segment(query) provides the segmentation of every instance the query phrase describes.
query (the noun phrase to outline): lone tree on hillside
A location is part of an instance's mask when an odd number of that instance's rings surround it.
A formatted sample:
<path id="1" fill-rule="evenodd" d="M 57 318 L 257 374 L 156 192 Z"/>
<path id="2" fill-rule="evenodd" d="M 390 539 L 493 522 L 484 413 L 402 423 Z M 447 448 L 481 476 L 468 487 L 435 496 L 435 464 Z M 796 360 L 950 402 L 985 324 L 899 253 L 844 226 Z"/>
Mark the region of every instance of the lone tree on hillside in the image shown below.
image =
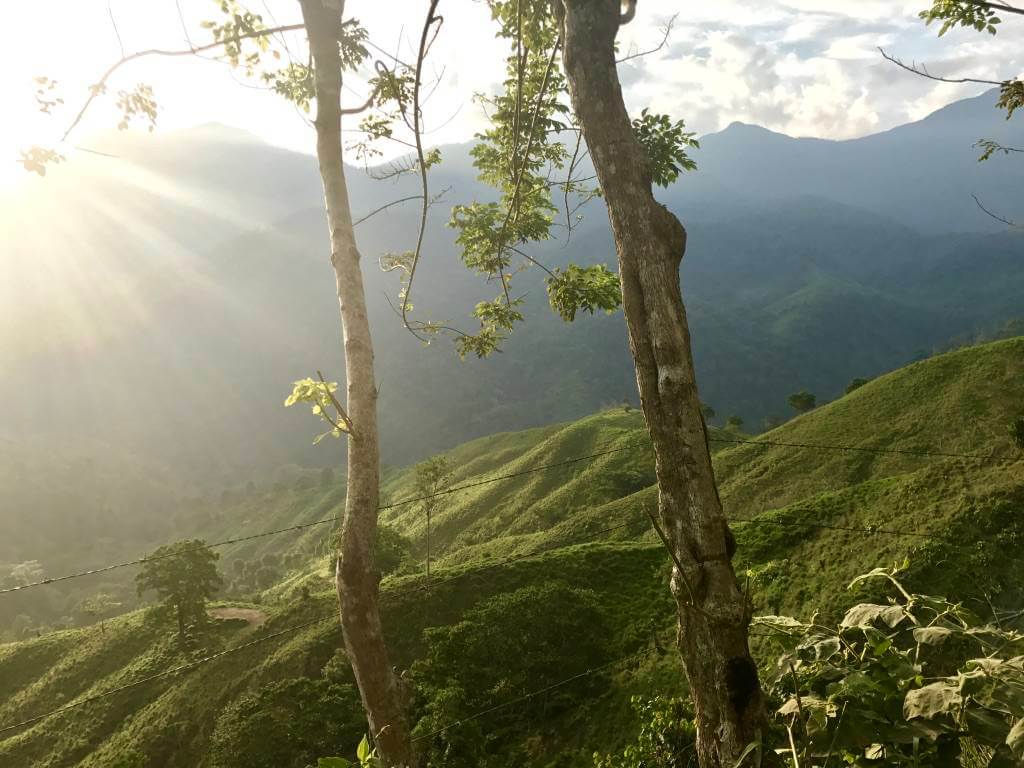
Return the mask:
<path id="1" fill-rule="evenodd" d="M 434 514 L 441 506 L 443 502 L 443 494 L 451 486 L 452 478 L 452 468 L 449 460 L 443 454 L 433 457 L 418 464 L 415 469 L 415 495 L 421 498 L 421 506 L 425 519 L 425 565 L 426 577 L 429 582 L 430 575 L 431 553 L 431 534 L 432 518 Z"/>
<path id="2" fill-rule="evenodd" d="M 220 555 L 206 545 L 203 540 L 193 539 L 162 546 L 149 555 L 142 570 L 135 578 L 139 596 L 150 590 L 155 591 L 165 607 L 176 616 L 179 641 L 184 642 L 188 626 L 205 624 L 206 616 L 205 610 L 206 602 L 224 585 L 215 565 Z"/>
<path id="3" fill-rule="evenodd" d="M 856 377 L 847 386 L 845 390 L 845 394 L 849 394 L 867 384 L 871 380 L 861 377 Z"/>
<path id="4" fill-rule="evenodd" d="M 816 396 L 805 390 L 790 395 L 787 401 L 790 406 L 800 414 L 808 412 L 816 407 Z"/>
<path id="5" fill-rule="evenodd" d="M 744 424 L 744 419 L 737 415 L 729 415 L 726 421 L 726 427 L 731 430 L 736 431 L 741 430 Z"/>
<path id="6" fill-rule="evenodd" d="M 107 592 L 101 592 L 82 600 L 77 609 L 90 622 L 99 621 L 101 634 L 105 634 L 105 620 L 123 604 Z"/>

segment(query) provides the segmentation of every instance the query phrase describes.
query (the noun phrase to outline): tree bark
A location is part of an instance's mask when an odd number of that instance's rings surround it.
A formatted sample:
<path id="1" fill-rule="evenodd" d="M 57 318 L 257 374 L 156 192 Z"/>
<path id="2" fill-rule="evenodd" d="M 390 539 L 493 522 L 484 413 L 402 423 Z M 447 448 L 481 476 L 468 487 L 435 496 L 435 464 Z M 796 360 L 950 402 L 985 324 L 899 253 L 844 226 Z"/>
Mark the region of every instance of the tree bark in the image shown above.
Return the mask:
<path id="1" fill-rule="evenodd" d="M 381 759 L 390 768 L 405 768 L 414 764 L 405 698 L 390 663 L 383 634 L 379 608 L 379 580 L 373 558 L 379 499 L 379 448 L 373 352 L 358 250 L 352 221 L 343 162 L 341 134 L 341 101 L 342 71 L 338 45 L 344 0 L 300 0 L 314 63 L 314 84 L 317 108 L 315 123 L 319 166 L 324 189 L 330 235 L 331 261 L 335 273 L 344 341 L 347 392 L 346 407 L 353 429 L 348 437 L 347 489 L 340 548 L 336 566 L 336 583 L 345 648 L 358 685 L 371 732 Z"/>
<path id="2" fill-rule="evenodd" d="M 686 245 L 686 231 L 677 218 L 653 198 L 651 176 L 644 148 L 635 140 L 616 71 L 614 41 L 619 26 L 620 0 L 553 0 L 562 25 L 565 64 L 573 106 L 582 127 L 608 209 L 618 256 L 624 309 L 643 410 L 654 448 L 659 492 L 658 515 L 675 564 L 671 586 L 678 608 L 678 645 L 689 682 L 697 723 L 697 752 L 701 768 L 731 768 L 749 743 L 759 739 L 767 721 L 756 665 L 750 655 L 747 633 L 752 610 L 736 579 L 731 561 L 734 545 L 716 488 L 695 378 L 688 327 L 681 293 L 679 269 Z"/>

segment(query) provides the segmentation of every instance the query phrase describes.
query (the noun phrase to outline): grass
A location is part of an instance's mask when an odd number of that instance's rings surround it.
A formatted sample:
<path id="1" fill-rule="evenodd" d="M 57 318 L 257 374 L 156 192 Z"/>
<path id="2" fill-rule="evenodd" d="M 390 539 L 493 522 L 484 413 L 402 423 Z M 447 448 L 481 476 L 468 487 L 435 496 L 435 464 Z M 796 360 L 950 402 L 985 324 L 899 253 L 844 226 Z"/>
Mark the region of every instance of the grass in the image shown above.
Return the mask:
<path id="1" fill-rule="evenodd" d="M 1009 606 L 1023 603 L 1024 565 L 1007 554 L 1024 551 L 1024 462 L 1008 441 L 1005 424 L 1024 409 L 1024 338 L 949 353 L 886 375 L 763 436 L 772 441 L 996 455 L 997 462 L 741 445 L 717 451 L 714 464 L 738 541 L 737 570 L 760 611 L 833 617 L 870 594 L 845 588 L 853 576 L 909 557 L 908 582 L 916 590 Z M 454 624 L 489 597 L 556 580 L 595 591 L 607 627 L 609 660 L 646 648 L 662 649 L 607 674 L 606 693 L 585 699 L 535 732 L 516 734 L 540 765 L 584 766 L 594 749 L 611 750 L 629 738 L 635 725 L 628 703 L 631 693 L 680 693 L 683 681 L 671 639 L 675 608 L 667 587 L 668 559 L 650 532 L 646 514 L 657 506 L 653 459 L 639 412 L 611 409 L 572 423 L 482 438 L 450 451 L 455 485 L 523 473 L 452 494 L 435 517 L 433 549 L 439 555 L 432 587 L 426 591 L 421 574 L 391 577 L 382 584 L 384 620 L 393 663 L 405 670 L 425 654 L 423 629 Z M 221 658 L 196 671 L 129 690 L 0 738 L 0 765 L 108 766 L 125 756 L 140 756 L 151 766 L 205 766 L 218 714 L 242 696 L 274 680 L 320 675 L 336 661 L 341 643 L 336 622 L 327 622 Z M 331 524 L 298 533 L 259 539 L 225 548 L 225 560 L 299 551 L 308 559 L 262 595 L 259 606 L 270 619 L 256 630 L 235 622 L 216 622 L 192 653 L 179 650 L 168 627 L 140 611 L 107 621 L 105 634 L 91 626 L 0 647 L 0 725 L 24 719 L 157 671 L 336 611 L 328 553 Z M 210 518 L 207 540 L 305 523 L 340 513 L 344 489 L 319 485 L 236 499 Z M 385 509 L 381 518 L 421 546 L 424 529 L 418 504 Z M 387 471 L 383 488 L 391 501 L 415 496 L 413 469 Z M 525 470 L 611 449 L 621 450 L 539 472 Z M 935 533 L 936 538 L 865 534 L 871 528 Z"/>

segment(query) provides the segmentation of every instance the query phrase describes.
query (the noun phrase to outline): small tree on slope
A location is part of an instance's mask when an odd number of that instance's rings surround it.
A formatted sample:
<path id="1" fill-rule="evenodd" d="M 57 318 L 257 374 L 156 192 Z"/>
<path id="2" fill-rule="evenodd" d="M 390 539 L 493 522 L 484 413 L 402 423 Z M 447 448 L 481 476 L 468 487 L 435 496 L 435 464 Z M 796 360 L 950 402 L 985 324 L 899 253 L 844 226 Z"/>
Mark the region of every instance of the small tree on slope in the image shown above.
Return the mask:
<path id="1" fill-rule="evenodd" d="M 184 642 L 187 627 L 204 623 L 206 601 L 222 587 L 223 581 L 215 566 L 220 555 L 211 549 L 202 540 L 194 539 L 163 546 L 152 553 L 135 579 L 139 596 L 148 591 L 155 591 L 165 606 L 176 618 L 179 641 Z"/>

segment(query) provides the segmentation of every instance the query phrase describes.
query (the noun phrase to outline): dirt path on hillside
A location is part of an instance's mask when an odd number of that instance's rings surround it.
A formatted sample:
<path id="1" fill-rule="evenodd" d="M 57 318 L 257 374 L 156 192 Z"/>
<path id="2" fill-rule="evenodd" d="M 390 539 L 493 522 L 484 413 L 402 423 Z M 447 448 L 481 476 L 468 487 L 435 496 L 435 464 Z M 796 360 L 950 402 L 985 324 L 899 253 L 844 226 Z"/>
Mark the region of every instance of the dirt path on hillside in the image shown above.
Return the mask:
<path id="1" fill-rule="evenodd" d="M 260 610 L 247 608 L 225 607 L 208 609 L 208 615 L 213 618 L 230 619 L 243 619 L 253 628 L 258 627 L 265 623 L 268 618 L 267 614 Z"/>

